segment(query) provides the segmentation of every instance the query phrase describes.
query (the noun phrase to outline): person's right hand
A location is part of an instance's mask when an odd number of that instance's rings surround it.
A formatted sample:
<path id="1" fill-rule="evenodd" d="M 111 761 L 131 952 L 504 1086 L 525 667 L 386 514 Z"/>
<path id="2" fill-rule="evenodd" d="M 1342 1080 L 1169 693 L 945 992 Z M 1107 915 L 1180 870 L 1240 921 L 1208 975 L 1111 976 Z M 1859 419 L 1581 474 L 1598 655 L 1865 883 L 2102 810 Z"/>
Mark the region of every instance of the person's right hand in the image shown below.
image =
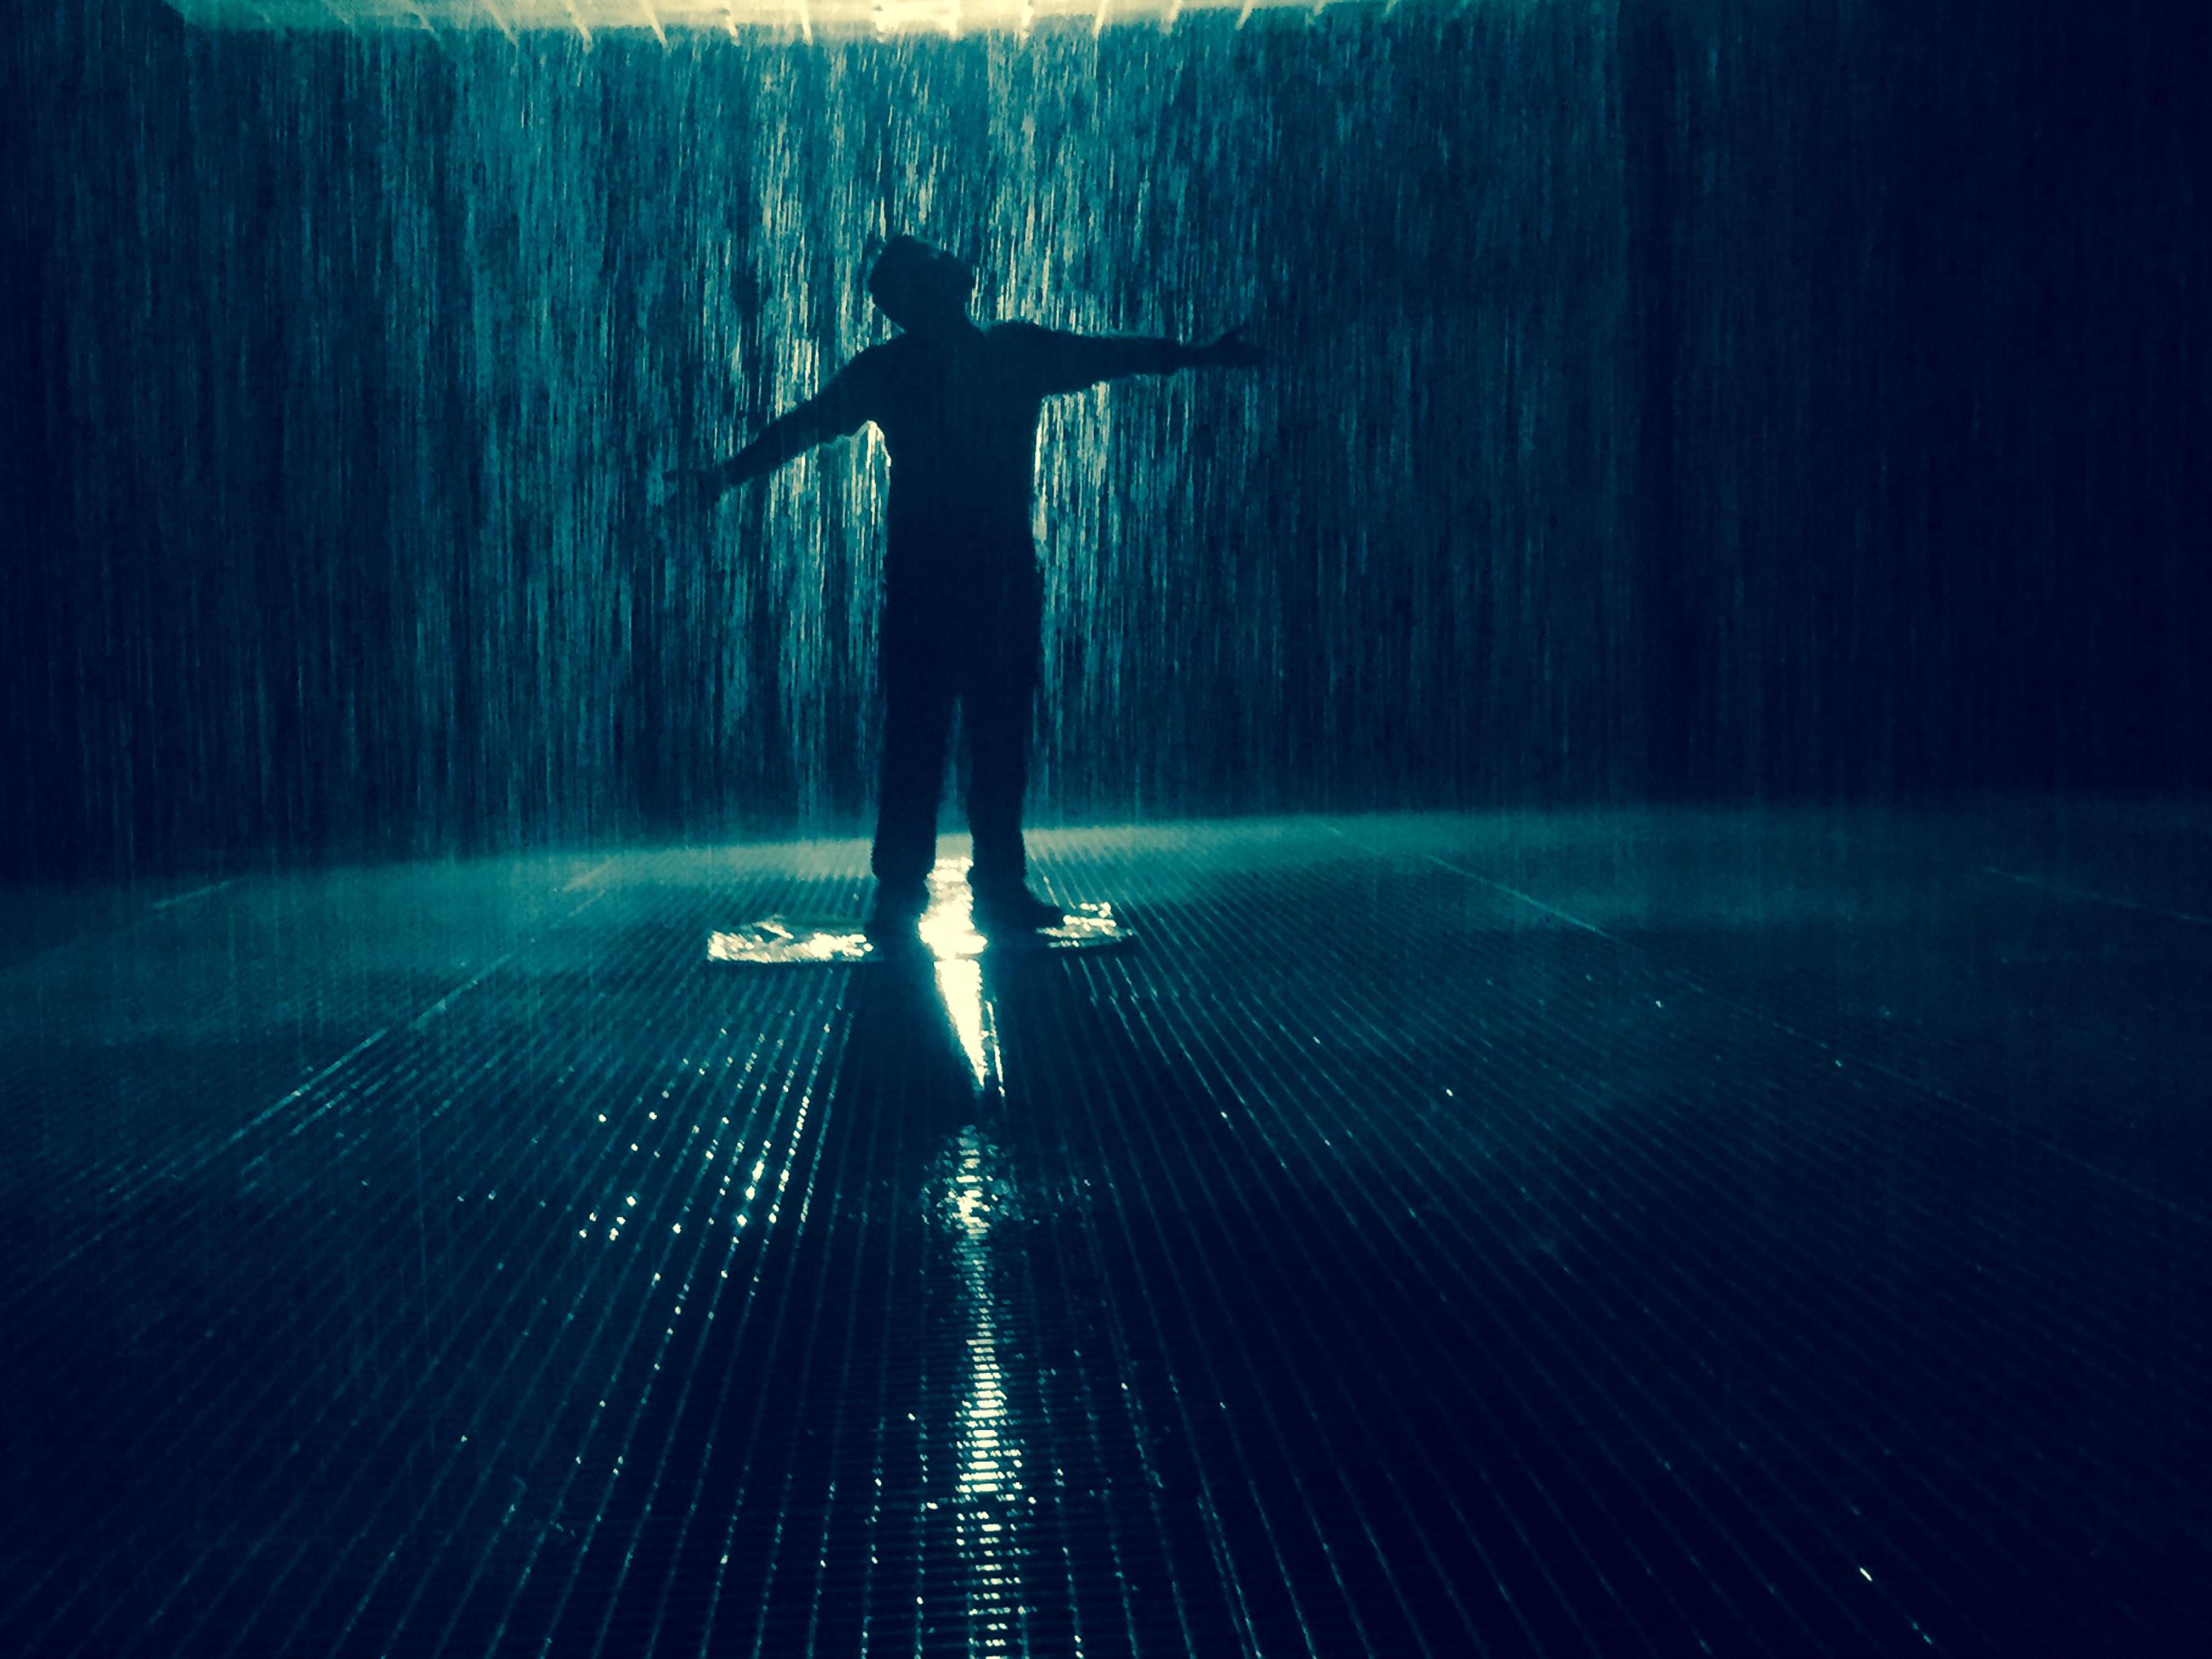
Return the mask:
<path id="1" fill-rule="evenodd" d="M 665 476 L 672 489 L 671 504 L 680 502 L 702 507 L 712 507 L 728 486 L 721 468 L 717 466 L 672 468 Z"/>
<path id="2" fill-rule="evenodd" d="M 1247 337 L 1247 325 L 1240 325 L 1226 331 L 1205 348 L 1208 362 L 1215 366 L 1231 368 L 1252 368 L 1261 363 L 1264 357 L 1263 350 Z"/>

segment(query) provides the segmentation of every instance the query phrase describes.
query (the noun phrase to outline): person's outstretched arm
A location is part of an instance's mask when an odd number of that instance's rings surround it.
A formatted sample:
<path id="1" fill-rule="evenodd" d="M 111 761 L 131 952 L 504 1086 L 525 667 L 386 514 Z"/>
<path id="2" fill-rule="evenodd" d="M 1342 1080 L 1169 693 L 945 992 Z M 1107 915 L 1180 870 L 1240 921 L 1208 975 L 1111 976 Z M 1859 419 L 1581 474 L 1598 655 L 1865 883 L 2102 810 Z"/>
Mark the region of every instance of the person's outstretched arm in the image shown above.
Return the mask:
<path id="1" fill-rule="evenodd" d="M 1158 337 L 1084 336 L 1036 327 L 1027 331 L 1042 389 L 1048 392 L 1072 392 L 1103 381 L 1138 374 L 1165 374 L 1192 368 L 1248 368 L 1261 362 L 1262 353 L 1247 340 L 1241 325 L 1202 345 Z"/>
<path id="2" fill-rule="evenodd" d="M 672 470 L 667 475 L 670 483 L 689 488 L 709 505 L 729 489 L 775 471 L 811 447 L 855 431 L 867 419 L 866 374 L 860 360 L 855 360 L 817 395 L 778 416 L 728 460 L 713 465 Z"/>

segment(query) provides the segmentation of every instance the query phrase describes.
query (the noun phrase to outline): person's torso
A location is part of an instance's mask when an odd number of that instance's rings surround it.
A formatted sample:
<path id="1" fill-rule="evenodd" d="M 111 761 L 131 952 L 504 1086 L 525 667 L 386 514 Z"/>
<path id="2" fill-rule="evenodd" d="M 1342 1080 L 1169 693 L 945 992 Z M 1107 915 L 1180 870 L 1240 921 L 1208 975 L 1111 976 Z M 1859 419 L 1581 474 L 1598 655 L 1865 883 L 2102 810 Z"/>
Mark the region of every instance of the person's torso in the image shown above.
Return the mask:
<path id="1" fill-rule="evenodd" d="M 890 456 L 890 519 L 894 541 L 1018 540 L 1027 548 L 1042 392 L 1021 349 L 1019 331 L 1003 327 L 962 331 L 948 337 L 903 335 L 875 349 L 870 410 Z"/>

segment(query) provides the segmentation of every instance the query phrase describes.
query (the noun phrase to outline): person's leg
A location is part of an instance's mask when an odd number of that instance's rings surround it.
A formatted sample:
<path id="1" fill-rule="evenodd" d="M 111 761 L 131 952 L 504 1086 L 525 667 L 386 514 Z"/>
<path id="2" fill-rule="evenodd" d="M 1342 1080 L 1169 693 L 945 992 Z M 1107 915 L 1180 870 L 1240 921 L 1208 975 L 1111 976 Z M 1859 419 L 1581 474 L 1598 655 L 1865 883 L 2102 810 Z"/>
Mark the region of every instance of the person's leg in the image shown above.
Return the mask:
<path id="1" fill-rule="evenodd" d="M 879 884 L 878 907 L 920 912 L 926 898 L 926 880 L 934 860 L 936 823 L 954 692 L 953 683 L 927 649 L 918 648 L 887 621 L 881 667 L 884 714 L 876 830 L 871 866 Z"/>
<path id="2" fill-rule="evenodd" d="M 967 810 L 975 853 L 970 878 L 981 909 L 994 906 L 1021 926 L 1037 926 L 1059 915 L 1029 897 L 1025 890 L 1026 861 L 1020 820 L 1027 779 L 1031 719 L 1041 663 L 1041 592 L 1037 584 L 1025 580 L 1014 586 L 981 647 L 971 658 L 961 684 L 969 763 Z"/>
<path id="3" fill-rule="evenodd" d="M 1020 818 L 1027 777 L 1027 758 L 1034 681 L 1000 672 L 987 672 L 970 678 L 963 702 L 969 764 L 966 806 L 974 850 L 971 881 L 978 891 L 1014 891 L 1022 888 L 1027 870 Z"/>

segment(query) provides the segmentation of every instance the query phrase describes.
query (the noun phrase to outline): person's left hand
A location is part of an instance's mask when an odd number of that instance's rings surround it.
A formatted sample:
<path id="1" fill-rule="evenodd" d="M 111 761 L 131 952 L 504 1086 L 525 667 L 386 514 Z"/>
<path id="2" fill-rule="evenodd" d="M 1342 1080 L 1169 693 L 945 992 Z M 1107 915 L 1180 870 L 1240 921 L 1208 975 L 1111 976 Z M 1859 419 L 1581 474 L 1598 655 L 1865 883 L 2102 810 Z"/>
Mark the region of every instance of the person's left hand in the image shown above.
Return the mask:
<path id="1" fill-rule="evenodd" d="M 1205 349 L 1208 362 L 1213 365 L 1230 368 L 1249 368 L 1258 366 L 1264 359 L 1264 351 L 1247 337 L 1248 325 L 1240 325 L 1224 333 Z"/>

